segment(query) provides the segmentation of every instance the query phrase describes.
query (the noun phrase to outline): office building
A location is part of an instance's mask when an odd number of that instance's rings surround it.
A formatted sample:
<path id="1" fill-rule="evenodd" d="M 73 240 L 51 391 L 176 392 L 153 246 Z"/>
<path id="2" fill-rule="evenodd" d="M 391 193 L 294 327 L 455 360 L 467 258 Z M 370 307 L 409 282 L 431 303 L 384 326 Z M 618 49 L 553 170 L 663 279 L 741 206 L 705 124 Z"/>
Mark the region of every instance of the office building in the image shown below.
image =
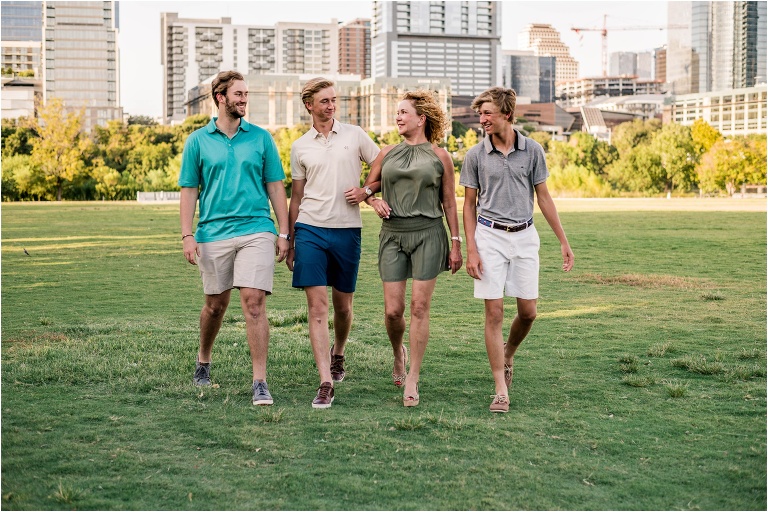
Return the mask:
<path id="1" fill-rule="evenodd" d="M 181 122 L 187 116 L 186 105 L 188 91 L 223 70 L 236 70 L 244 74 L 296 73 L 335 74 L 338 68 L 338 25 L 335 19 L 328 23 L 278 23 L 273 26 L 233 25 L 230 18 L 208 19 L 191 19 L 179 18 L 177 13 L 161 13 L 161 63 L 163 67 L 163 123 Z"/>
<path id="2" fill-rule="evenodd" d="M 0 34 L 2 49 L 2 59 L 1 66 L 3 75 L 19 75 L 39 77 L 41 73 L 42 31 L 42 1 L 3 1 L 0 5 L 0 17 L 1 21 Z"/>
<path id="3" fill-rule="evenodd" d="M 612 76 L 637 76 L 637 60 L 638 54 L 634 52 L 612 52 L 609 56 L 609 66 L 608 73 Z"/>
<path id="4" fill-rule="evenodd" d="M 605 77 L 582 78 L 557 83 L 556 90 L 557 104 L 564 108 L 569 107 L 578 107 L 586 105 L 601 97 L 612 97 L 647 94 L 660 94 L 664 92 L 664 84 L 658 81 L 650 80 L 642 80 L 632 76 L 609 76 Z"/>
<path id="5" fill-rule="evenodd" d="M 652 80 L 656 79 L 654 72 L 654 51 L 636 52 L 636 71 L 635 75 L 640 79 Z"/>
<path id="6" fill-rule="evenodd" d="M 555 96 L 555 78 L 556 58 L 552 56 L 536 56 L 533 51 L 506 50 L 502 51 L 502 83 L 504 87 L 511 88 L 516 91 L 518 102 L 533 103 L 553 103 Z"/>
<path id="7" fill-rule="evenodd" d="M 691 2 L 668 2 L 668 23 L 685 27 L 670 29 L 669 34 L 667 58 L 667 80 L 670 85 L 670 91 L 675 94 L 686 94 L 749 87 L 766 82 L 766 3 L 760 1 L 708 2 L 695 1 Z"/>
<path id="8" fill-rule="evenodd" d="M 118 36 L 119 22 L 118 3 L 114 1 L 44 1 L 43 6 L 44 17 L 43 22 L 43 101 L 47 102 L 54 97 L 62 100 L 66 109 L 72 111 L 84 110 L 84 129 L 89 132 L 95 125 L 103 125 L 111 120 L 122 119 L 123 115 L 120 100 Z"/>
<path id="9" fill-rule="evenodd" d="M 339 56 L 338 41 L 338 23 L 336 19 L 332 19 L 330 23 L 306 23 L 278 22 L 276 26 L 278 40 L 277 49 L 277 73 L 300 74 L 304 73 L 317 75 L 328 74 L 335 74 L 339 68 L 338 61 Z"/>
<path id="10" fill-rule="evenodd" d="M 2 71 L 1 114 L 3 119 L 15 119 L 21 117 L 35 117 L 36 106 L 42 99 L 42 70 L 41 66 L 43 9 L 41 1 L 3 1 L 0 5 L 0 37 L 2 52 L 1 65 Z"/>
<path id="11" fill-rule="evenodd" d="M 667 48 L 665 44 L 664 46 L 654 49 L 653 54 L 653 68 L 654 70 L 652 78 L 663 83 L 667 83 L 667 79 L 666 70 L 667 66 L 666 62 L 667 52 Z"/>
<path id="12" fill-rule="evenodd" d="M 754 87 L 672 96 L 664 110 L 664 122 L 674 122 L 690 126 L 698 119 L 702 119 L 725 136 L 756 134 L 766 134 L 768 114 L 767 88 L 765 84 Z"/>
<path id="13" fill-rule="evenodd" d="M 371 20 L 359 18 L 339 26 L 339 32 L 338 37 L 339 43 L 339 65 L 338 72 L 341 74 L 352 74 L 359 75 L 363 78 L 367 78 L 371 76 Z"/>
<path id="14" fill-rule="evenodd" d="M 373 1 L 372 77 L 402 78 L 409 77 L 450 78 L 453 95 L 474 96 L 486 89 L 500 83 L 501 65 L 500 37 L 501 2 L 483 1 L 448 2 L 444 1 Z"/>
<path id="15" fill-rule="evenodd" d="M 538 24 L 529 24 L 518 36 L 518 49 L 523 50 L 532 50 L 536 56 L 552 56 L 556 57 L 556 82 L 577 79 L 579 76 L 579 64 L 570 54 L 569 48 L 561 41 L 559 32 L 550 25 Z"/>

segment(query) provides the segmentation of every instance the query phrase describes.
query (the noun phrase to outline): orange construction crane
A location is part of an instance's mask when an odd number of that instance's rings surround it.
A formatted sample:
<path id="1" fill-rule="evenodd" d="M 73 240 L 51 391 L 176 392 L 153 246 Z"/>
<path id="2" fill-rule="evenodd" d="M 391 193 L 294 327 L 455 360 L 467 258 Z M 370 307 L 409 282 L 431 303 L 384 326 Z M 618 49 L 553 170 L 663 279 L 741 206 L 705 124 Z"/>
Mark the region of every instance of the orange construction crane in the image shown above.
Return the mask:
<path id="1" fill-rule="evenodd" d="M 603 28 L 590 27 L 592 28 L 574 27 L 570 29 L 581 36 L 581 32 L 592 31 L 596 31 L 601 33 L 602 45 L 602 49 L 601 56 L 603 77 L 607 76 L 608 60 L 607 37 L 608 33 L 607 22 L 607 15 L 603 15 Z M 610 31 L 622 31 L 631 30 L 635 31 L 650 30 L 661 30 L 683 28 L 687 28 L 687 25 L 669 25 L 665 26 L 632 26 L 611 28 Z"/>

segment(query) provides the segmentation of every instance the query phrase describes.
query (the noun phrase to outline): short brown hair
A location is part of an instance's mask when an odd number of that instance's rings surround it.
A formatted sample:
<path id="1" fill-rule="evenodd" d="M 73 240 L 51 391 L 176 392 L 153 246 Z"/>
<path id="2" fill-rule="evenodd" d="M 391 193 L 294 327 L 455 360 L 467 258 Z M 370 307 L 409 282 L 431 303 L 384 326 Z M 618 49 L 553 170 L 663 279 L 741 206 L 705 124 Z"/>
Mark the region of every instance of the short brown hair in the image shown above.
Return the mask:
<path id="1" fill-rule="evenodd" d="M 305 107 L 307 103 L 312 103 L 314 95 L 321 90 L 330 87 L 334 87 L 334 82 L 322 77 L 317 77 L 306 82 L 301 91 L 301 100 Z"/>
<path id="2" fill-rule="evenodd" d="M 516 103 L 516 93 L 513 89 L 509 89 L 501 87 L 493 87 L 483 92 L 474 99 L 470 107 L 477 112 L 481 107 L 483 103 L 490 102 L 497 106 L 502 114 L 509 114 L 508 123 L 513 124 L 515 119 L 514 115 Z"/>
<path id="3" fill-rule="evenodd" d="M 227 91 L 234 81 L 240 80 L 244 81 L 244 78 L 242 74 L 236 71 L 221 71 L 213 81 L 211 87 L 211 93 L 216 106 L 218 109 L 219 103 L 216 95 L 221 94 L 226 97 Z"/>
<path id="4" fill-rule="evenodd" d="M 419 116 L 424 115 L 426 118 L 425 131 L 425 135 L 428 140 L 433 143 L 437 143 L 442 140 L 448 127 L 448 123 L 446 114 L 441 108 L 436 97 L 436 92 L 430 90 L 422 89 L 421 90 L 409 91 L 403 95 L 402 100 L 407 100 L 411 102 Z"/>

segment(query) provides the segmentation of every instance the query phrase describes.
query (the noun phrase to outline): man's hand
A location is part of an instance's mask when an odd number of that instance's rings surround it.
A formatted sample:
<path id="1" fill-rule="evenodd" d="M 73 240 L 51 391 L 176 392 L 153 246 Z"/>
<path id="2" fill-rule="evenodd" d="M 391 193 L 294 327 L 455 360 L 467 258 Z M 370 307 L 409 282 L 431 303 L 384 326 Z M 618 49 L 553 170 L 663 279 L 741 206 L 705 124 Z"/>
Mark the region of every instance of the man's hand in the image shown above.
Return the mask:
<path id="1" fill-rule="evenodd" d="M 278 237 L 276 244 L 275 251 L 277 258 L 278 263 L 283 261 L 287 257 L 289 250 L 290 246 L 290 242 L 284 238 Z"/>
<path id="2" fill-rule="evenodd" d="M 285 259 L 286 264 L 289 271 L 293 272 L 294 268 L 295 248 L 290 248 Z"/>
<path id="3" fill-rule="evenodd" d="M 195 257 L 200 255 L 198 244 L 193 236 L 186 236 L 183 241 L 183 248 L 184 256 L 191 265 L 197 265 L 196 259 Z"/>
<path id="4" fill-rule="evenodd" d="M 351 205 L 356 205 L 364 201 L 368 196 L 364 188 L 358 187 L 352 187 L 344 192 L 345 197 L 347 201 Z"/>
<path id="5" fill-rule="evenodd" d="M 566 245 L 561 245 L 561 250 L 563 258 L 563 265 L 562 267 L 565 272 L 569 272 L 573 267 L 575 258 L 569 244 L 564 244 Z"/>
<path id="6" fill-rule="evenodd" d="M 483 275 L 482 262 L 477 251 L 468 251 L 466 269 L 468 274 L 474 279 L 481 279 L 482 273 Z"/>

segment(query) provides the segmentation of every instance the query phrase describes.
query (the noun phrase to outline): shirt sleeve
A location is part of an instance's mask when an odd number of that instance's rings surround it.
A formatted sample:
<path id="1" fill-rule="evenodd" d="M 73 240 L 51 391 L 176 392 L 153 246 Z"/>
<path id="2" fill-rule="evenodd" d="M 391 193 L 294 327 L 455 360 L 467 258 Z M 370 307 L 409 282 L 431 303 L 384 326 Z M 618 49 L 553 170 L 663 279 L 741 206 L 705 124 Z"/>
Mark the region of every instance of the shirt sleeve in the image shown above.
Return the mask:
<path id="1" fill-rule="evenodd" d="M 271 182 L 282 181 L 285 179 L 285 175 L 277 148 L 274 140 L 271 135 L 266 135 L 265 138 L 266 139 L 264 151 L 264 178 L 267 183 Z"/>
<path id="2" fill-rule="evenodd" d="M 200 153 L 199 142 L 197 138 L 194 134 L 190 134 L 185 142 L 184 149 L 183 149 L 181 166 L 178 184 L 181 187 L 186 187 L 195 188 L 199 186 L 201 181 L 201 176 Z"/>
<path id="3" fill-rule="evenodd" d="M 298 142 L 302 139 L 299 139 L 292 144 L 290 153 L 291 173 L 292 179 L 301 180 L 306 180 L 306 171 L 301 163 L 297 146 L 301 142 Z"/>
<path id="4" fill-rule="evenodd" d="M 536 143 L 534 152 L 535 156 L 533 164 L 532 181 L 534 186 L 546 181 L 549 176 L 548 169 L 546 163 L 546 159 L 544 151 L 541 145 L 537 144 Z M 528 141 L 530 145 L 531 140 Z"/>
<path id="5" fill-rule="evenodd" d="M 459 184 L 463 186 L 475 189 L 479 189 L 478 170 L 478 161 L 476 156 L 476 152 L 469 150 L 465 156 L 465 159 L 461 169 Z"/>
<path id="6" fill-rule="evenodd" d="M 380 150 L 378 146 L 362 128 L 358 126 L 357 128 L 359 133 L 360 145 L 359 143 L 360 151 L 360 156 L 363 161 L 370 165 L 379 154 Z"/>

